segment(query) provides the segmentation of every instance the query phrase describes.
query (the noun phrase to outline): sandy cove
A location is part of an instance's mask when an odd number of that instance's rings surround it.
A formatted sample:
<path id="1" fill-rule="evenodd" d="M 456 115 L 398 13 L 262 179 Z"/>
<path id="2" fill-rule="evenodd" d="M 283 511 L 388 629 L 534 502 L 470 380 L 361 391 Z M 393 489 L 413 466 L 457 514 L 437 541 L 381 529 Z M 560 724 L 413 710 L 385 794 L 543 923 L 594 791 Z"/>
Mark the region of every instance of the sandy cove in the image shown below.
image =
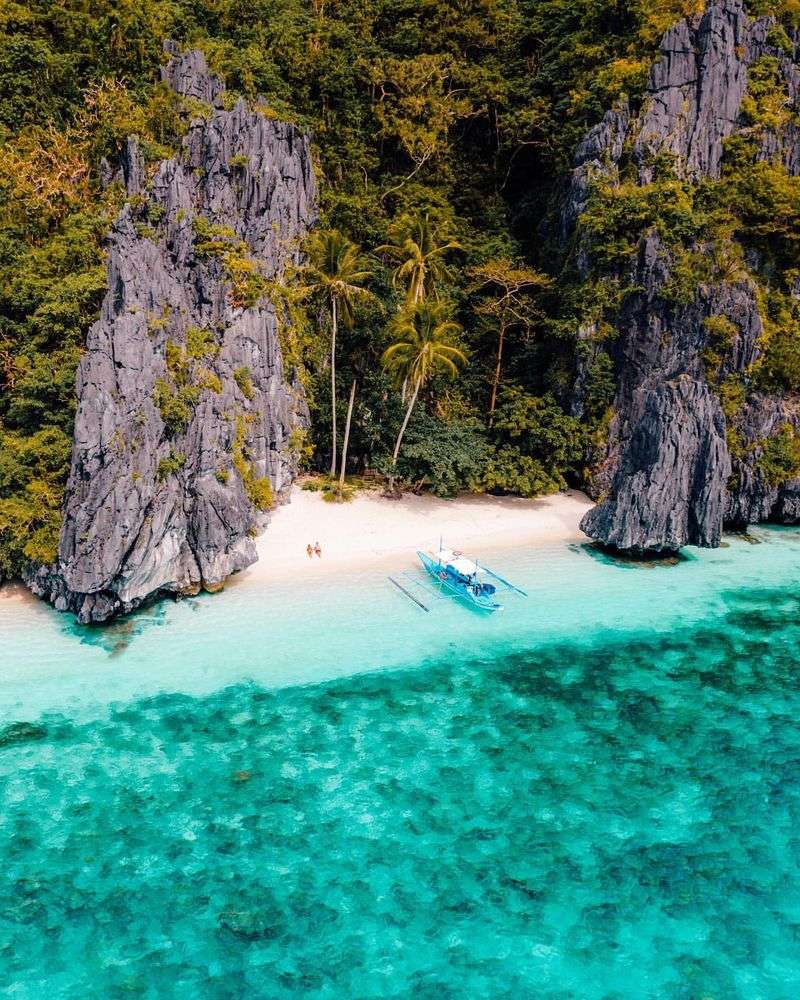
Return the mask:
<path id="1" fill-rule="evenodd" d="M 278 578 L 301 572 L 312 575 L 390 565 L 400 569 L 416 562 L 416 549 L 435 549 L 441 534 L 447 546 L 479 554 L 497 549 L 586 540 L 578 527 L 581 517 L 592 505 L 589 498 L 575 490 L 535 499 L 466 495 L 450 500 L 406 494 L 399 500 L 388 500 L 376 492 L 360 493 L 348 503 L 330 503 L 323 500 L 321 494 L 293 487 L 289 502 L 276 510 L 266 531 L 256 541 L 260 560 L 236 578 L 237 585 L 257 582 L 272 583 Z M 323 557 L 310 560 L 305 547 L 319 541 Z"/>
<path id="2" fill-rule="evenodd" d="M 320 493 L 305 491 L 294 485 L 289 502 L 276 509 L 267 530 L 256 539 L 259 561 L 227 581 L 226 586 L 268 585 L 303 573 L 309 579 L 333 573 L 384 568 L 404 569 L 416 563 L 416 551 L 435 549 L 441 533 L 447 546 L 478 555 L 505 548 L 531 546 L 587 539 L 578 528 L 581 517 L 593 504 L 580 491 L 569 491 L 531 500 L 521 498 L 466 495 L 451 500 L 405 494 L 398 500 L 385 499 L 377 492 L 362 492 L 346 503 L 325 503 Z M 19 583 L 0 585 L 0 599 L 11 602 L 40 602 Z M 323 557 L 308 559 L 306 545 L 319 541 Z"/>

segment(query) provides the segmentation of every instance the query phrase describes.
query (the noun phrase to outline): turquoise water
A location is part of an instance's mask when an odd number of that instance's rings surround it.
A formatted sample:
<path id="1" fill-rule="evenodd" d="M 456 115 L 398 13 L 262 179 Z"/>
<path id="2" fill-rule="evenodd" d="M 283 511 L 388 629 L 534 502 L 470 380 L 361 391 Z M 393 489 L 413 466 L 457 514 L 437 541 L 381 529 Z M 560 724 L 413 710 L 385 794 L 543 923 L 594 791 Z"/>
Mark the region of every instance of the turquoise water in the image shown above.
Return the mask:
<path id="1" fill-rule="evenodd" d="M 337 590 L 323 583 L 262 591 L 243 585 L 215 597 L 162 605 L 106 631 L 81 629 L 42 606 L 0 603 L 0 996 L 33 997 L 586 998 L 796 998 L 800 993 L 800 688 L 798 674 L 800 532 L 760 529 L 757 546 L 738 539 L 673 566 L 642 568 L 610 563 L 580 545 L 502 555 L 493 560 L 530 593 L 489 620 L 445 599 L 425 614 L 396 593 L 380 574 L 351 577 Z"/>

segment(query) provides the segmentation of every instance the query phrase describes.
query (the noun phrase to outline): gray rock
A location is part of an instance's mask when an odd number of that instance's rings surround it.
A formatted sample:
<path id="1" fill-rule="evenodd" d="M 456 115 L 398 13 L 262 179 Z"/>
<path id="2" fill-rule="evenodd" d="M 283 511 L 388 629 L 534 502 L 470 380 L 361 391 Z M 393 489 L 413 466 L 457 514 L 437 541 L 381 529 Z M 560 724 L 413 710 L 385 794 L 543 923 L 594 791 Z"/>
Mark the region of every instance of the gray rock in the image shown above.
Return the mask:
<path id="1" fill-rule="evenodd" d="M 800 477 L 788 481 L 781 486 L 774 506 L 770 515 L 771 520 L 781 524 L 794 525 L 800 523 Z"/>
<path id="2" fill-rule="evenodd" d="M 41 741 L 47 737 L 47 731 L 42 725 L 26 722 L 16 722 L 5 726 L 0 731 L 0 749 L 18 745 L 22 743 Z"/>
<path id="3" fill-rule="evenodd" d="M 601 122 L 591 130 L 578 146 L 574 157 L 574 167 L 570 176 L 567 195 L 561 212 L 561 243 L 567 241 L 581 213 L 585 210 L 592 181 L 602 177 L 613 177 L 617 175 L 617 164 L 621 158 L 630 123 L 630 117 L 627 102 L 623 102 L 618 108 L 608 111 Z"/>
<path id="4" fill-rule="evenodd" d="M 741 444 L 741 456 L 732 458 L 733 474 L 726 499 L 725 522 L 737 527 L 762 521 L 777 521 L 781 523 L 797 523 L 800 519 L 800 480 L 791 480 L 781 484 L 769 483 L 760 467 L 766 441 L 787 426 L 796 429 L 798 425 L 797 403 L 779 396 L 753 392 L 749 395 L 742 410 L 734 416 L 734 427 Z"/>
<path id="5" fill-rule="evenodd" d="M 730 368 L 749 365 L 756 355 L 762 328 L 752 283 L 745 281 L 701 287 L 692 303 L 681 306 L 664 297 L 671 273 L 671 259 L 655 232 L 643 238 L 632 283 L 643 290 L 629 298 L 619 318 L 619 336 L 614 346 L 618 388 L 607 454 L 595 473 L 592 492 L 604 500 L 584 517 L 581 528 L 591 537 L 615 548 L 639 553 L 673 551 L 687 544 L 717 545 L 722 529 L 726 484 L 732 470 L 726 442 L 724 415 L 715 393 L 707 386 L 704 356 L 709 335 L 705 320 L 714 315 L 728 315 L 738 332 L 730 344 L 725 362 Z"/>
<path id="6" fill-rule="evenodd" d="M 722 0 L 710 3 L 699 20 L 683 20 L 665 33 L 660 50 L 660 57 L 652 68 L 645 105 L 635 149 L 643 183 L 653 178 L 649 164 L 653 155 L 663 152 L 673 153 L 685 175 L 718 177 L 724 139 L 735 131 L 747 82 L 747 65 L 760 50 L 759 41 L 765 33 L 765 21 L 750 22 L 741 0 Z"/>
<path id="7" fill-rule="evenodd" d="M 788 400 L 750 392 L 734 427 L 744 445 L 732 460 L 726 441 L 727 428 L 716 390 L 725 378 L 734 374 L 747 385 L 750 366 L 758 359 L 763 328 L 754 283 L 746 278 L 698 287 L 691 303 L 679 305 L 667 291 L 674 263 L 656 234 L 644 234 L 632 275 L 620 276 L 638 291 L 627 298 L 617 320 L 618 335 L 611 345 L 617 376 L 617 394 L 606 452 L 593 470 L 588 491 L 602 502 L 583 519 L 583 531 L 605 544 L 638 553 L 671 551 L 687 544 L 717 545 L 724 522 L 740 525 L 766 519 L 800 520 L 800 480 L 774 486 L 767 483 L 759 466 L 764 441 L 786 423 L 797 424 Z M 590 180 L 599 174 L 612 182 L 617 175 L 623 142 L 631 141 L 641 184 L 652 181 L 654 157 L 667 152 L 673 159 L 677 173 L 693 179 L 719 176 L 724 140 L 741 127 L 740 114 L 750 64 L 765 54 L 777 57 L 793 105 L 798 106 L 800 72 L 791 58 L 768 45 L 772 18 L 749 19 L 740 0 L 712 0 L 701 17 L 682 21 L 665 34 L 640 115 L 634 120 L 611 111 L 579 146 L 562 217 L 562 238 L 569 234 L 584 207 Z M 800 170 L 797 127 L 790 125 L 780 136 L 763 136 L 761 156 L 780 159 L 793 174 Z M 726 316 L 735 331 L 728 344 L 712 344 L 706 320 Z M 578 350 L 573 412 L 580 412 L 585 389 L 583 347 Z M 587 273 L 591 265 L 591 248 L 577 248 L 578 270 Z M 720 366 L 707 372 L 707 348 L 722 354 Z"/>
<path id="8" fill-rule="evenodd" d="M 161 79 L 165 82 L 177 93 L 185 97 L 193 98 L 204 103 L 220 106 L 225 84 L 209 71 L 205 57 L 202 51 L 194 49 L 183 52 L 178 43 L 172 40 L 168 40 L 164 42 L 164 52 L 170 56 L 169 60 L 161 69 Z"/>
<path id="9" fill-rule="evenodd" d="M 705 382 L 683 374 L 676 379 L 634 391 L 628 413 L 628 433 L 612 487 L 613 499 L 600 503 L 585 514 L 580 527 L 587 534 L 616 549 L 638 553 L 674 551 L 687 544 L 710 546 L 719 544 L 726 483 L 730 470 L 725 434 L 725 420 L 718 401 Z"/>
<path id="10" fill-rule="evenodd" d="M 129 136 L 124 142 L 117 169 L 113 168 L 106 158 L 102 159 L 100 167 L 100 177 L 102 186 L 107 187 L 114 183 L 120 183 L 130 196 L 140 193 L 143 189 L 145 177 L 143 160 L 136 136 Z"/>
<path id="11" fill-rule="evenodd" d="M 239 465 L 254 479 L 267 479 L 278 496 L 296 473 L 288 439 L 294 428 L 307 425 L 308 413 L 299 384 L 283 370 L 277 310 L 266 297 L 249 305 L 234 295 L 224 259 L 226 251 L 268 279 L 279 276 L 288 263 L 299 260 L 299 242 L 315 218 L 316 188 L 308 139 L 291 125 L 267 119 L 240 100 L 232 111 L 217 110 L 193 122 L 179 155 L 160 164 L 148 182 L 135 141 L 128 142 L 120 167 L 129 193 L 140 196 L 123 208 L 109 236 L 108 289 L 99 320 L 91 327 L 77 377 L 78 408 L 57 567 L 33 568 L 26 579 L 32 590 L 89 623 L 132 609 L 156 593 L 217 589 L 225 579 L 256 559 L 252 535 L 267 519 L 252 506 Z M 170 429 L 156 403 L 161 379 L 172 385 L 166 353 L 186 348 L 188 336 L 204 330 L 212 346 L 203 358 L 182 360 L 187 382 L 200 388 L 186 427 Z M 163 75 L 180 93 L 218 103 L 223 85 L 209 74 L 201 53 L 178 53 L 174 47 Z M 201 252 L 196 219 L 210 224 L 217 251 Z M 247 368 L 252 390 L 241 374 Z"/>

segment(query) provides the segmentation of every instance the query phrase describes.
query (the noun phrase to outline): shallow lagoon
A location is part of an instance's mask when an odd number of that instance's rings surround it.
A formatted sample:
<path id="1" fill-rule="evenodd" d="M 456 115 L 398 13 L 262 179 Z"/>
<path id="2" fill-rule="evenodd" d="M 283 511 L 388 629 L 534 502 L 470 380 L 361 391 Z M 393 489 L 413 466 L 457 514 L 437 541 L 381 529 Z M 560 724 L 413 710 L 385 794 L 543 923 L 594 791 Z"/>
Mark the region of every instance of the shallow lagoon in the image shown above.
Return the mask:
<path id="1" fill-rule="evenodd" d="M 257 591 L 244 581 L 220 596 L 159 605 L 107 630 L 83 629 L 42 606 L 0 601 L 0 725 L 25 720 L 43 727 L 42 738 L 0 748 L 0 995 L 19 997 L 408 997 L 796 997 L 800 991 L 800 685 L 798 678 L 800 531 L 757 529 L 755 546 L 735 537 L 716 552 L 697 552 L 675 566 L 636 567 L 611 562 L 581 545 L 495 555 L 494 564 L 530 593 L 489 620 L 445 598 L 424 614 L 375 572 L 328 583 Z"/>

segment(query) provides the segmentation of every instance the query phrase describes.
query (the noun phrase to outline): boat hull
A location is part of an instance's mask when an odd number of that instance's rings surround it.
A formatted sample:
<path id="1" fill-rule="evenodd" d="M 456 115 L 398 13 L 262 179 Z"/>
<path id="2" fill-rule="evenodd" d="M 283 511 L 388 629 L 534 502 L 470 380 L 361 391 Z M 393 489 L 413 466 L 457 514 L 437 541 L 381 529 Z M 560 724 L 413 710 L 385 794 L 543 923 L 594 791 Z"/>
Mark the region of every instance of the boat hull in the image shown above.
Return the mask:
<path id="1" fill-rule="evenodd" d="M 480 593 L 476 594 L 473 587 L 469 585 L 466 581 L 462 582 L 448 573 L 445 566 L 423 552 L 417 552 L 418 556 L 424 568 L 440 587 L 472 607 L 483 612 L 492 613 L 502 609 L 502 605 L 498 604 L 491 595 Z"/>

